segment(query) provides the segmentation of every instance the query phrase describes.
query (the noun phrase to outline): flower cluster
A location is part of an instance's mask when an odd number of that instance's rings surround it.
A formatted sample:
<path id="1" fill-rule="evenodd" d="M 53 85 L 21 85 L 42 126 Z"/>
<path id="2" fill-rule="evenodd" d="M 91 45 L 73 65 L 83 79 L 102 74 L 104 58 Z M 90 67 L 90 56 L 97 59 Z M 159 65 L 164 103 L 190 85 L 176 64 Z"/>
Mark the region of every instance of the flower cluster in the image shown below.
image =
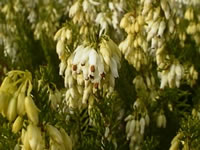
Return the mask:
<path id="1" fill-rule="evenodd" d="M 41 129 L 35 125 L 31 124 L 29 124 L 27 128 L 27 130 L 23 129 L 22 132 L 21 138 L 23 146 L 22 144 L 22 150 L 41 150 L 45 148 L 45 144 L 44 135 L 42 133 Z"/>
<path id="2" fill-rule="evenodd" d="M 56 88 L 54 89 L 56 90 L 51 90 L 50 88 L 48 89 L 49 95 L 49 99 L 51 106 L 51 108 L 55 110 L 58 106 L 58 104 L 60 104 L 62 96 L 60 91 Z"/>
<path id="3" fill-rule="evenodd" d="M 184 134 L 181 132 L 179 132 L 173 139 L 171 142 L 171 146 L 169 150 L 178 150 L 179 148 L 180 143 L 182 138 L 183 138 Z M 187 143 L 185 145 L 184 143 L 184 148 L 182 148 L 186 150 L 189 149 L 189 147 Z"/>
<path id="4" fill-rule="evenodd" d="M 72 143 L 71 139 L 68 134 L 67 134 L 63 128 L 60 129 L 60 131 L 55 127 L 51 125 L 47 124 L 46 127 L 47 133 L 48 133 L 50 137 L 50 141 L 49 146 L 50 144 L 50 150 L 58 149 L 61 150 L 72 150 Z"/>
<path id="5" fill-rule="evenodd" d="M 176 62 L 172 64 L 169 68 L 170 69 L 164 70 L 162 71 L 160 77 L 161 75 L 161 82 L 160 89 L 162 89 L 167 85 L 169 85 L 170 88 L 177 87 L 179 88 L 180 86 L 180 82 L 184 75 L 184 69 L 182 65 L 177 61 L 174 61 Z"/>
<path id="6" fill-rule="evenodd" d="M 144 23 L 144 19 L 140 14 L 137 18 L 133 17 L 136 15 L 133 13 L 127 13 L 122 19 L 120 23 L 120 27 L 124 29 L 128 34 L 127 38 L 123 41 L 120 43 L 119 48 L 122 52 L 124 55 L 125 59 L 127 59 L 129 63 L 133 65 L 136 69 L 137 71 L 142 70 L 140 69 L 144 67 L 142 66 L 147 66 L 148 64 L 148 58 L 146 52 L 147 52 L 148 44 L 146 40 L 144 39 L 145 37 L 142 31 L 143 29 Z"/>
<path id="7" fill-rule="evenodd" d="M 98 89 L 104 89 L 104 91 L 109 90 L 106 92 L 112 92 L 114 88 L 115 82 L 115 78 L 119 77 L 118 70 L 120 68 L 120 64 L 121 54 L 116 44 L 108 37 L 104 37 L 99 45 L 99 49 L 97 50 L 91 45 L 81 45 L 77 46 L 73 53 L 64 61 L 62 54 L 65 56 L 64 49 L 60 50 L 58 54 L 61 60 L 60 71 L 60 75 L 64 74 L 65 78 L 65 87 L 68 88 L 66 95 L 66 99 L 71 107 L 76 107 L 79 102 L 81 98 L 82 103 L 85 104 L 89 98 L 91 93 L 94 93 Z"/>
<path id="8" fill-rule="evenodd" d="M 126 6 L 126 4 L 125 2 L 120 0 L 121 1 L 110 2 L 103 4 L 100 5 L 100 2 L 95 1 L 91 0 L 85 0 L 83 1 L 77 1 L 71 6 L 69 11 L 69 15 L 72 19 L 74 24 L 78 23 L 79 24 L 81 25 L 80 34 L 87 34 L 89 29 L 88 27 L 88 23 L 93 22 L 97 23 L 96 24 L 96 25 L 100 25 L 100 30 L 99 35 L 101 36 L 103 32 L 107 32 L 109 28 L 109 26 L 119 31 L 119 20 L 120 20 Z M 106 7 L 108 11 L 103 11 Z M 98 8 L 100 8 L 100 12 L 99 10 Z"/>
<path id="9" fill-rule="evenodd" d="M 195 71 L 194 65 L 190 65 L 192 66 L 186 66 L 185 69 L 187 73 L 185 74 L 185 78 L 188 84 L 189 84 L 192 88 L 193 84 L 194 86 L 198 78 L 198 73 L 196 69 Z"/>
<path id="10" fill-rule="evenodd" d="M 12 71 L 8 73 L 8 75 L 4 80 L 1 86 L 0 91 L 1 94 L 0 99 L 0 106 L 1 104 L 0 110 L 3 116 L 8 118 L 7 119 L 11 122 L 15 120 L 17 116 L 23 116 L 27 113 L 28 118 L 32 123 L 36 125 L 39 122 L 38 115 L 39 110 L 35 104 L 30 94 L 32 89 L 32 85 L 31 83 L 32 77 L 30 73 L 31 72 L 16 71 Z"/>
<path id="11" fill-rule="evenodd" d="M 60 130 L 60 131 L 55 127 L 51 125 L 47 124 L 45 127 L 45 131 L 42 131 L 41 128 L 33 124 L 29 124 L 27 127 L 27 129 L 24 129 L 23 128 L 21 137 L 22 143 L 21 148 L 22 146 L 22 150 L 41 150 L 45 149 L 45 136 L 49 135 L 50 140 L 49 141 L 49 149 L 52 150 L 58 149 L 67 150 L 72 150 L 72 143 L 71 139 L 62 127 Z"/>
<path id="12" fill-rule="evenodd" d="M 157 127 L 160 128 L 166 128 L 167 121 L 165 116 L 163 110 L 161 110 L 157 117 L 157 120 L 156 124 L 157 122 Z"/>
<path id="13" fill-rule="evenodd" d="M 139 150 L 141 147 L 141 143 L 142 145 L 145 129 L 145 127 L 148 127 L 150 122 L 150 119 L 146 108 L 140 99 L 137 99 L 134 104 L 133 107 L 134 110 L 136 110 L 132 113 L 134 114 L 128 115 L 125 119 L 126 122 L 127 120 L 126 127 L 127 140 L 130 140 L 129 146 L 130 148 L 130 150 L 135 150 L 135 149 Z M 144 110 L 146 111 L 143 111 Z"/>

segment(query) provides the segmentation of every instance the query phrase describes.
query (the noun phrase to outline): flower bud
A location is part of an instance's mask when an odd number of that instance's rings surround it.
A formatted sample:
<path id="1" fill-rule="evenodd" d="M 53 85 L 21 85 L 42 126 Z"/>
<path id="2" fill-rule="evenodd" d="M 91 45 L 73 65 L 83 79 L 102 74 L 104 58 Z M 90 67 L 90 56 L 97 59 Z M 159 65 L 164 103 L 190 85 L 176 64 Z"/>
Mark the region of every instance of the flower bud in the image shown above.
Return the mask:
<path id="1" fill-rule="evenodd" d="M 128 25 L 128 17 L 126 15 L 121 19 L 120 24 L 120 28 L 124 28 L 125 29 Z"/>
<path id="2" fill-rule="evenodd" d="M 64 42 L 60 40 L 59 42 L 58 40 L 56 47 L 56 51 L 60 59 L 62 56 L 63 56 L 65 47 L 64 46 Z"/>
<path id="3" fill-rule="evenodd" d="M 17 103 L 17 113 L 22 116 L 25 114 L 25 93 L 21 92 L 20 92 L 18 96 Z"/>
<path id="4" fill-rule="evenodd" d="M 28 132 L 25 132 L 22 139 L 23 145 L 24 150 L 31 150 L 31 148 L 29 143 Z"/>
<path id="5" fill-rule="evenodd" d="M 180 142 L 179 141 L 175 141 L 177 142 L 174 142 L 171 146 L 169 150 L 179 150 L 179 146 Z"/>
<path id="6" fill-rule="evenodd" d="M 126 124 L 126 129 L 125 130 L 127 134 L 129 133 L 131 121 L 128 121 Z"/>
<path id="7" fill-rule="evenodd" d="M 0 112 L 2 112 L 2 114 L 5 118 L 5 116 L 7 112 L 9 102 L 10 96 L 9 94 L 3 91 L 0 91 Z"/>
<path id="8" fill-rule="evenodd" d="M 10 101 L 8 107 L 7 113 L 7 117 L 9 121 L 12 121 L 16 118 L 17 114 L 17 98 L 14 96 Z"/>
<path id="9" fill-rule="evenodd" d="M 158 36 L 162 37 L 165 29 L 166 28 L 166 24 L 164 20 L 163 19 L 160 23 L 158 31 Z"/>
<path id="10" fill-rule="evenodd" d="M 27 114 L 28 118 L 33 124 L 37 125 L 39 121 L 38 116 L 39 109 L 38 109 L 33 100 L 30 96 L 27 96 L 25 99 L 25 110 Z"/>
<path id="11" fill-rule="evenodd" d="M 61 134 L 63 139 L 64 145 L 66 150 L 72 150 L 72 143 L 71 139 L 68 134 L 67 134 L 63 128 L 61 128 L 60 131 Z"/>
<path id="12" fill-rule="evenodd" d="M 23 120 L 21 116 L 18 116 L 14 123 L 13 124 L 12 128 L 12 132 L 16 134 L 22 127 L 23 123 Z"/>
<path id="13" fill-rule="evenodd" d="M 145 130 L 145 119 L 142 117 L 140 120 L 140 134 L 143 135 Z"/>
<path id="14" fill-rule="evenodd" d="M 130 120 L 130 128 L 127 136 L 128 138 L 132 136 L 134 133 L 136 129 L 136 122 L 137 122 L 134 118 L 131 122 Z"/>
<path id="15" fill-rule="evenodd" d="M 92 88 L 92 84 L 91 84 L 86 88 L 84 90 L 82 102 L 84 105 L 86 103 L 90 95 Z"/>
<path id="16" fill-rule="evenodd" d="M 147 41 L 150 41 L 156 34 L 158 30 L 160 23 L 160 21 L 156 21 L 155 24 L 154 22 L 151 28 L 150 32 L 148 32 L 147 39 Z"/>
<path id="17" fill-rule="evenodd" d="M 31 150 L 38 150 L 39 148 L 43 148 L 44 150 L 44 142 L 42 136 L 42 134 L 40 128 L 39 128 L 36 126 L 32 124 L 29 124 L 28 129 L 27 127 L 28 141 L 31 148 Z"/>
<path id="18" fill-rule="evenodd" d="M 160 113 L 159 116 L 157 118 L 157 127 L 160 128 L 162 127 L 163 122 L 162 115 Z"/>
<path id="19" fill-rule="evenodd" d="M 0 88 L 4 90 L 5 91 L 7 91 L 10 85 L 11 81 L 10 77 L 7 76 L 7 78 L 6 76 L 2 83 Z"/>
<path id="20" fill-rule="evenodd" d="M 59 144 L 63 144 L 63 139 L 61 134 L 59 130 L 53 126 L 51 125 L 46 125 L 46 128 L 48 133 L 53 140 Z"/>

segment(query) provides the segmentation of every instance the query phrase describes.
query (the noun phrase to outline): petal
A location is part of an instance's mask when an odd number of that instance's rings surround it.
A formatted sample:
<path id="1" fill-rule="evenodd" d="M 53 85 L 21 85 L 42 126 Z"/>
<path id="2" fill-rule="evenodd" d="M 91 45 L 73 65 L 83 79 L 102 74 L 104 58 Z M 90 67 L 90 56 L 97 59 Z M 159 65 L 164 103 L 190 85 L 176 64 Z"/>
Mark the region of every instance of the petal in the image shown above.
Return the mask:
<path id="1" fill-rule="evenodd" d="M 89 65 L 91 66 L 92 65 L 96 66 L 97 56 L 98 56 L 97 52 L 93 49 L 91 49 L 89 55 Z"/>
<path id="2" fill-rule="evenodd" d="M 80 61 L 80 59 L 83 53 L 82 53 L 84 48 L 81 44 L 80 46 L 78 46 L 74 52 L 74 57 L 72 63 L 74 64 L 78 64 Z"/>
<path id="3" fill-rule="evenodd" d="M 115 59 L 113 58 L 111 58 L 111 62 L 110 67 L 112 75 L 116 78 L 119 77 L 117 67 L 117 63 Z"/>

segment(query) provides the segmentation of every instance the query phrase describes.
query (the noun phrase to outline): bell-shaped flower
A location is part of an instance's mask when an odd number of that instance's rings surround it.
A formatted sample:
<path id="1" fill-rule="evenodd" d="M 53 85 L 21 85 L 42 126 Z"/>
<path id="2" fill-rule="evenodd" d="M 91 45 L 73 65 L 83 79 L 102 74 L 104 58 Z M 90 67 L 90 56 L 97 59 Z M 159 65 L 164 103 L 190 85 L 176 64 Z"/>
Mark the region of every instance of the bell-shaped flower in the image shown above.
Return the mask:
<path id="1" fill-rule="evenodd" d="M 33 124 L 37 125 L 39 121 L 38 114 L 39 110 L 35 104 L 32 98 L 30 97 L 32 96 L 27 96 L 25 99 L 25 108 L 28 118 Z"/>
<path id="2" fill-rule="evenodd" d="M 46 128 L 49 135 L 55 142 L 62 145 L 63 143 L 63 139 L 61 134 L 59 130 L 53 126 L 48 124 L 47 126 L 46 124 Z"/>

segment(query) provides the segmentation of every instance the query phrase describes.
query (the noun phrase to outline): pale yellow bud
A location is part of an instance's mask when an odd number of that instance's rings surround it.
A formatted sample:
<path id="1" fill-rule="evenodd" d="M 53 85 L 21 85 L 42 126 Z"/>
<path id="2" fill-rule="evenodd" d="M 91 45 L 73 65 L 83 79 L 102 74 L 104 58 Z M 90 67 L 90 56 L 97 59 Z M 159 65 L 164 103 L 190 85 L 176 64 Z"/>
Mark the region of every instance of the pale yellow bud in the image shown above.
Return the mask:
<path id="1" fill-rule="evenodd" d="M 85 26 L 81 26 L 79 33 L 82 34 L 84 34 L 84 30 Z"/>
<path id="2" fill-rule="evenodd" d="M 137 21 L 136 21 L 134 25 L 134 30 L 137 34 L 138 31 L 139 33 L 140 27 Z"/>
<path id="3" fill-rule="evenodd" d="M 190 9 L 188 8 L 185 13 L 184 16 L 185 19 L 190 20 Z"/>
<path id="4" fill-rule="evenodd" d="M 67 40 L 70 40 L 72 37 L 72 31 L 68 29 L 65 31 L 65 33 Z"/>
<path id="5" fill-rule="evenodd" d="M 128 133 L 130 129 L 131 120 L 130 122 L 129 120 L 126 124 L 126 130 L 125 128 L 126 133 Z"/>
<path id="6" fill-rule="evenodd" d="M 48 133 L 53 140 L 59 144 L 63 144 L 63 139 L 61 134 L 59 130 L 53 126 L 51 125 L 46 125 L 46 128 Z"/>
<path id="7" fill-rule="evenodd" d="M 140 120 L 140 134 L 142 134 L 143 136 L 145 129 L 145 119 L 142 117 Z"/>
<path id="8" fill-rule="evenodd" d="M 88 27 L 86 25 L 84 29 L 84 34 L 87 35 L 88 33 Z"/>
<path id="9" fill-rule="evenodd" d="M 64 43 L 64 42 L 60 40 L 59 42 L 58 40 L 56 47 L 56 51 L 60 59 L 62 56 L 63 56 L 65 48 Z"/>
<path id="10" fill-rule="evenodd" d="M 159 116 L 157 118 L 157 127 L 161 128 L 163 123 L 163 118 L 161 114 L 159 114 Z"/>
<path id="11" fill-rule="evenodd" d="M 154 12 L 153 16 L 153 20 L 156 21 L 160 15 L 160 7 L 157 7 Z"/>
<path id="12" fill-rule="evenodd" d="M 17 99 L 18 98 L 14 97 L 10 100 L 8 107 L 7 113 L 7 117 L 9 121 L 12 121 L 16 118 L 17 114 Z"/>
<path id="13" fill-rule="evenodd" d="M 67 134 L 63 128 L 61 128 L 60 131 L 61 134 L 63 139 L 65 150 L 72 150 L 72 143 L 71 139 L 68 134 Z"/>
<path id="14" fill-rule="evenodd" d="M 7 111 L 10 98 L 10 95 L 7 93 L 3 91 L 0 91 L 0 111 L 5 118 Z"/>
<path id="15" fill-rule="evenodd" d="M 61 35 L 61 33 L 62 33 L 64 28 L 62 28 L 58 30 L 55 35 L 54 38 L 55 41 L 59 39 Z"/>
<path id="16" fill-rule="evenodd" d="M 0 90 L 7 91 L 10 85 L 11 81 L 10 77 L 5 77 L 5 78 L 2 83 L 0 88 L 2 89 Z"/>
<path id="17" fill-rule="evenodd" d="M 144 23 L 144 17 L 140 15 L 137 17 L 137 20 L 139 25 L 143 25 Z"/>
<path id="18" fill-rule="evenodd" d="M 22 116 L 25 114 L 25 93 L 21 92 L 20 92 L 18 96 L 17 103 L 17 113 Z"/>
<path id="19" fill-rule="evenodd" d="M 132 136 L 134 133 L 136 129 L 136 120 L 132 119 L 134 120 L 129 121 L 130 123 L 130 124 L 127 136 L 128 138 Z M 127 128 L 128 128 L 128 127 L 127 126 Z"/>
<path id="20" fill-rule="evenodd" d="M 144 20 L 149 21 L 153 19 L 153 9 L 151 9 L 148 13 L 147 17 L 144 18 L 146 19 Z"/>
<path id="21" fill-rule="evenodd" d="M 120 23 L 120 28 L 126 28 L 128 25 L 128 19 L 125 15 L 125 17 L 123 17 Z"/>
<path id="22" fill-rule="evenodd" d="M 23 144 L 23 146 L 24 150 L 31 150 L 30 144 L 29 143 L 28 132 L 25 132 L 22 140 Z"/>
<path id="23" fill-rule="evenodd" d="M 38 109 L 33 100 L 30 96 L 27 96 L 25 99 L 25 108 L 28 118 L 33 124 L 37 125 L 39 121 L 38 116 L 39 109 Z"/>
<path id="24" fill-rule="evenodd" d="M 86 88 L 84 89 L 82 103 L 85 104 L 86 104 L 91 92 L 92 88 L 92 84 L 91 84 Z"/>
<path id="25" fill-rule="evenodd" d="M 151 81 L 148 75 L 146 75 L 146 80 L 147 86 L 150 90 L 152 86 L 152 85 Z"/>
<path id="26" fill-rule="evenodd" d="M 23 121 L 22 117 L 18 116 L 14 123 L 13 122 L 12 131 L 13 133 L 17 133 L 22 127 L 23 123 Z"/>
<path id="27" fill-rule="evenodd" d="M 159 28 L 160 22 L 161 21 L 156 21 L 156 22 L 152 24 L 150 32 L 148 32 L 147 41 L 150 41 L 152 37 L 153 38 L 157 33 Z"/>
<path id="28" fill-rule="evenodd" d="M 179 132 L 173 139 L 171 142 L 171 146 L 172 145 L 177 141 L 179 140 L 183 137 L 183 133 L 181 132 Z"/>
<path id="29" fill-rule="evenodd" d="M 29 124 L 28 129 L 27 127 L 28 141 L 31 148 L 31 150 L 40 150 L 44 149 L 44 144 L 41 131 L 40 128 L 39 128 L 36 126 L 32 124 Z"/>
<path id="30" fill-rule="evenodd" d="M 69 16 L 72 17 L 78 13 L 80 8 L 80 2 L 78 1 L 74 3 L 71 7 L 69 11 Z"/>
<path id="31" fill-rule="evenodd" d="M 103 40 L 100 45 L 100 52 L 102 55 L 105 62 L 109 67 L 110 65 L 110 58 L 112 55 L 111 49 L 108 48 L 107 41 Z"/>
<path id="32" fill-rule="evenodd" d="M 171 146 L 169 150 L 179 150 L 179 146 L 180 142 L 179 141 L 175 141 Z"/>

